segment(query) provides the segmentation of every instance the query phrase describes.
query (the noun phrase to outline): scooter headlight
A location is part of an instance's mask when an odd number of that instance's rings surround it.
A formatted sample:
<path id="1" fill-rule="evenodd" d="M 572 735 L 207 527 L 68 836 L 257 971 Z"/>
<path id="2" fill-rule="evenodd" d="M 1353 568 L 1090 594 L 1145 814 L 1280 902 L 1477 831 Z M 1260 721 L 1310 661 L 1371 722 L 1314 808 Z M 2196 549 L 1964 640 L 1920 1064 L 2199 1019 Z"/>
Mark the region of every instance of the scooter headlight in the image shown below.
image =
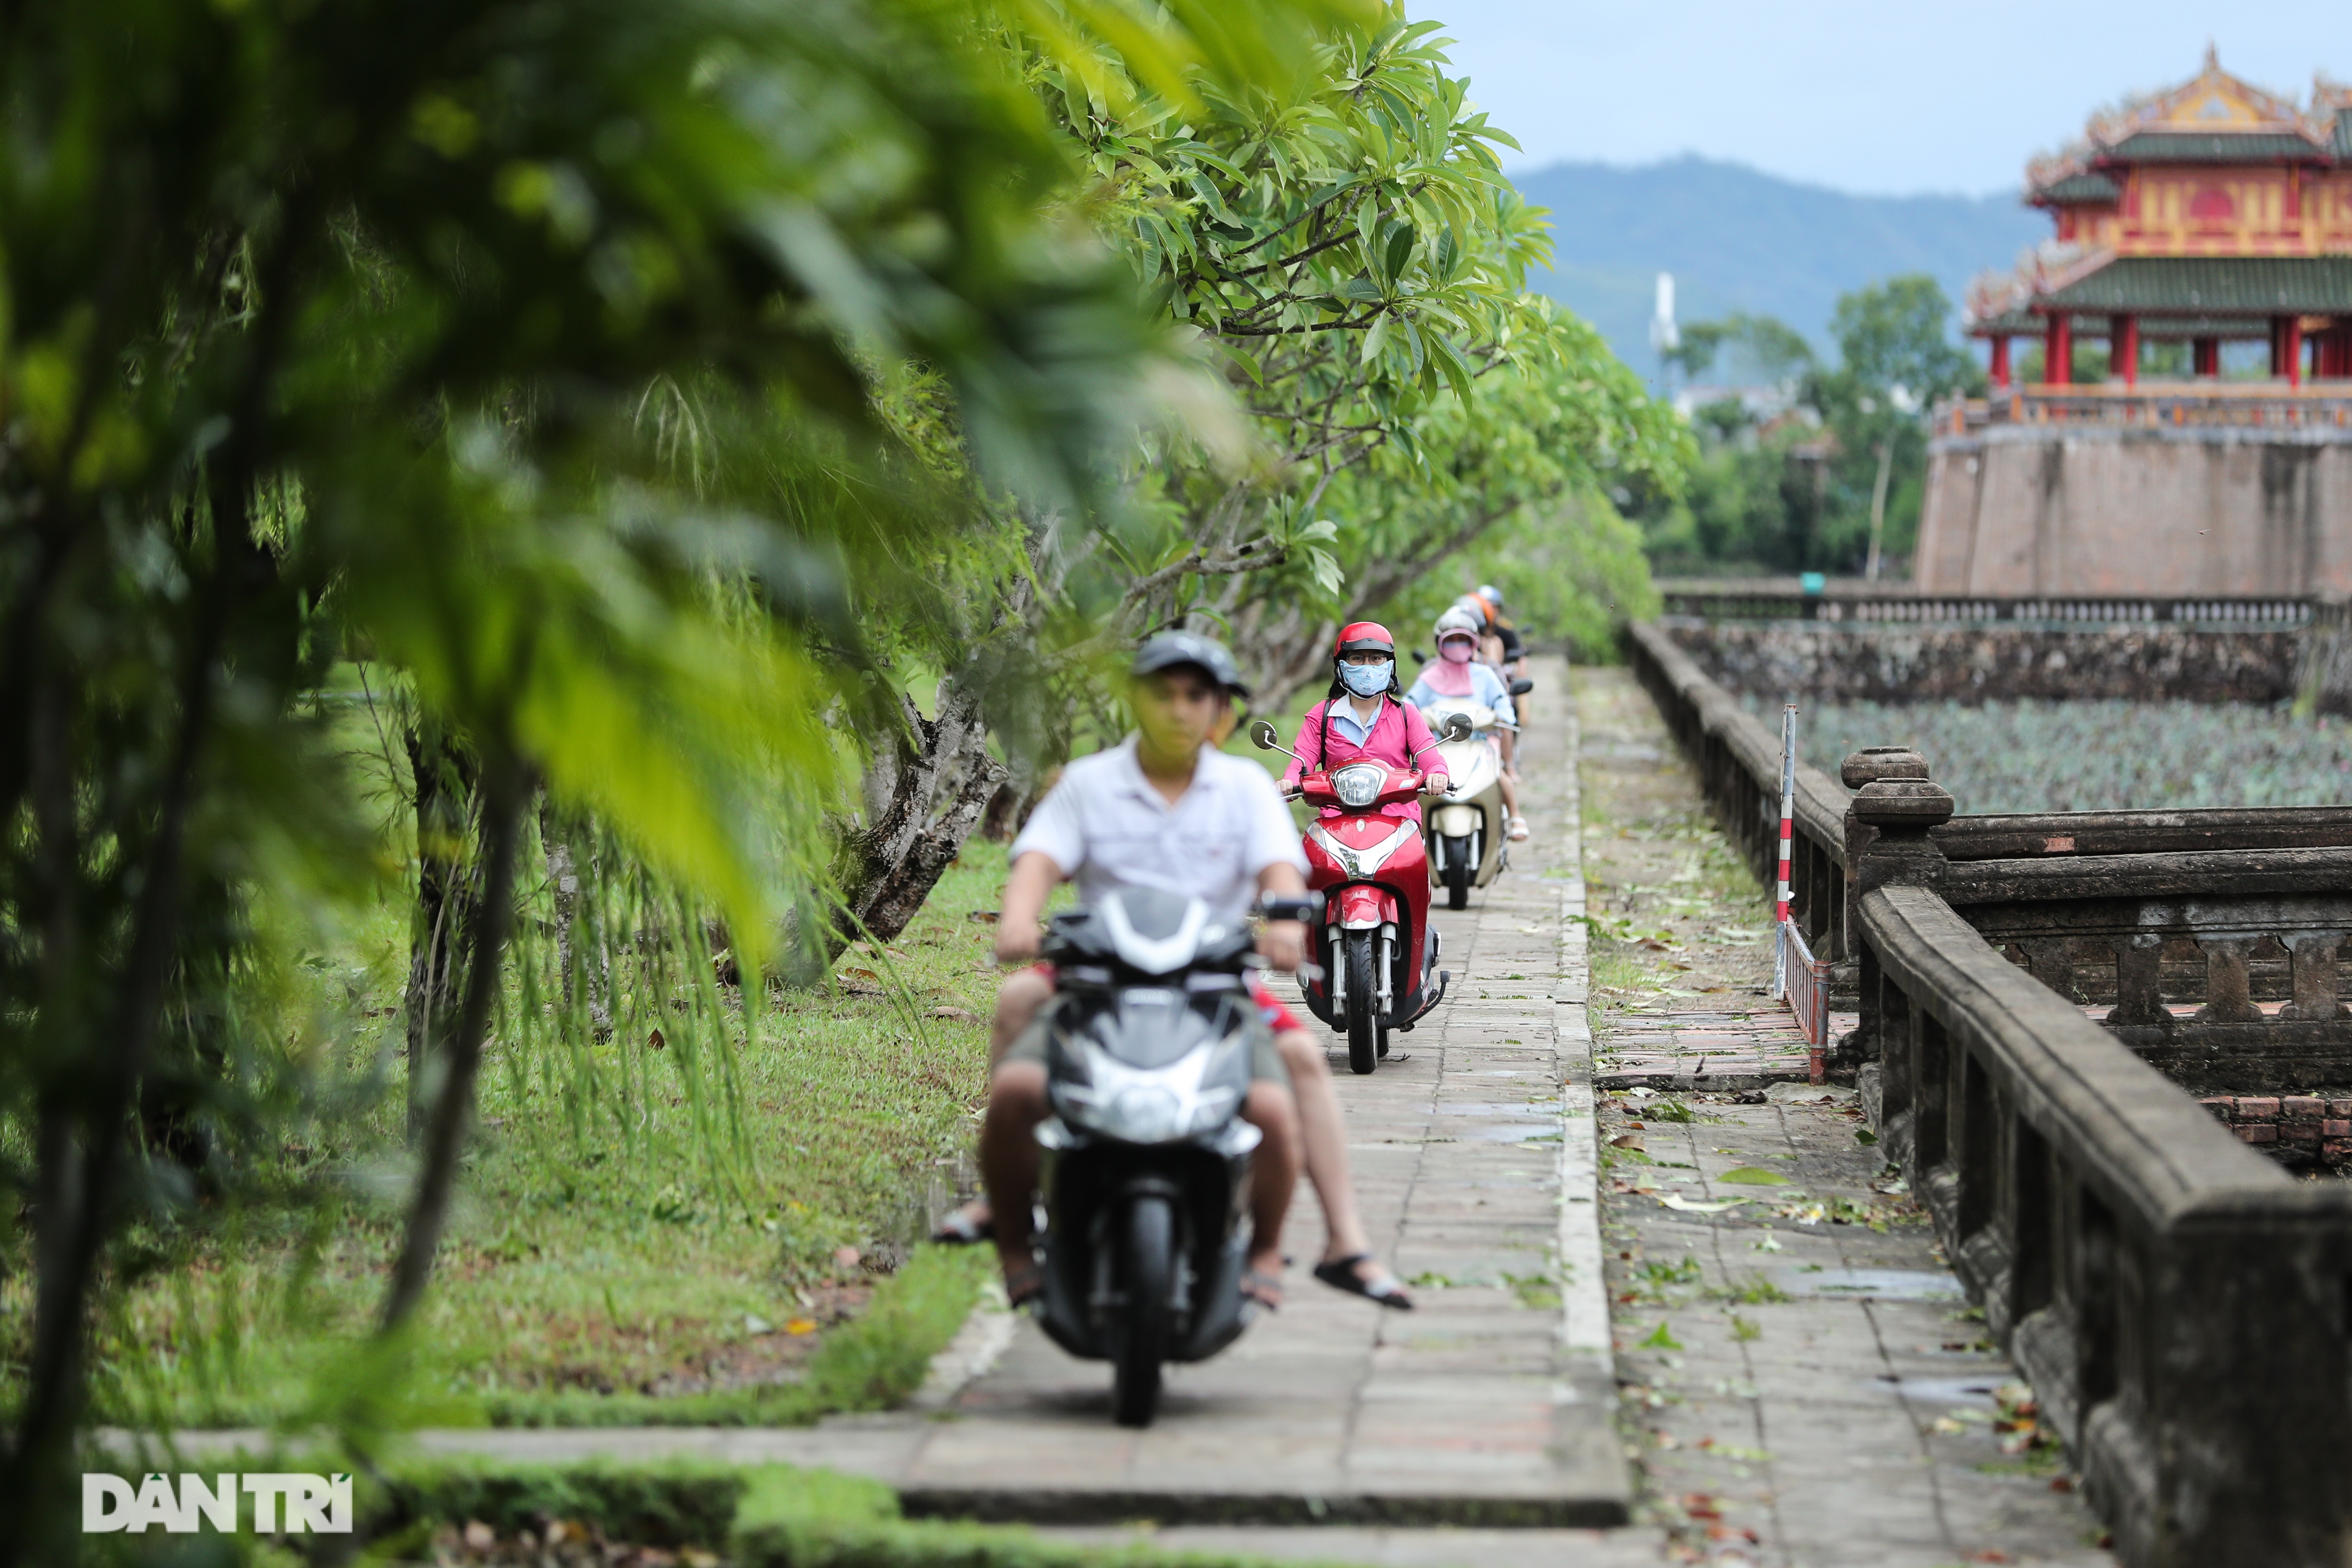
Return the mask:
<path id="1" fill-rule="evenodd" d="M 1338 769 L 1331 777 L 1332 788 L 1342 804 L 1352 809 L 1361 809 L 1371 805 L 1378 798 L 1386 776 L 1384 768 L 1367 765 L 1357 765 Z"/>
<path id="2" fill-rule="evenodd" d="M 1154 1144 L 1172 1141 L 1188 1132 L 1182 1099 L 1170 1089 L 1156 1083 L 1129 1084 L 1110 1098 L 1098 1119 L 1099 1129 L 1109 1136 L 1128 1143 Z"/>

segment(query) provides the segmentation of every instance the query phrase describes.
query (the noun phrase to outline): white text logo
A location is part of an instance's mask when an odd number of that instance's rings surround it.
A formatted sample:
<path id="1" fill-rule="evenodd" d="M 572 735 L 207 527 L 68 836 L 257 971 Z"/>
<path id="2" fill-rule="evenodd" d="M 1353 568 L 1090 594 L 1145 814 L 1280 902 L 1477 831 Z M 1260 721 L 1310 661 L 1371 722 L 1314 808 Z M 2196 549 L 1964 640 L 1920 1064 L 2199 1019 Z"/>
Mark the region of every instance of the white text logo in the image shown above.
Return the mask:
<path id="1" fill-rule="evenodd" d="M 223 1534 L 237 1531 L 240 1495 L 251 1497 L 251 1527 L 259 1533 L 352 1532 L 352 1479 L 349 1474 L 252 1473 L 181 1474 L 176 1478 L 151 1471 L 137 1484 L 111 1473 L 84 1473 L 82 1479 L 82 1527 L 85 1532 L 143 1532 L 154 1527 L 172 1533 L 194 1533 L 204 1524 Z"/>

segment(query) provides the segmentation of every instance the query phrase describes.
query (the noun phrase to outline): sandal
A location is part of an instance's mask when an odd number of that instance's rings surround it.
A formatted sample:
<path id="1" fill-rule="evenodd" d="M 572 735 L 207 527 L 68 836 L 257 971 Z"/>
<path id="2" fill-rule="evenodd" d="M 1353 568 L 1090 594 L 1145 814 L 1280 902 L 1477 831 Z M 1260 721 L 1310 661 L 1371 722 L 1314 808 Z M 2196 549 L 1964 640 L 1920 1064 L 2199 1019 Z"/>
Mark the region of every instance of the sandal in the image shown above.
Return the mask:
<path id="1" fill-rule="evenodd" d="M 1242 1275 L 1239 1291 L 1244 1299 L 1268 1312 L 1278 1312 L 1283 1302 L 1283 1285 L 1279 1276 L 1250 1269 Z"/>
<path id="2" fill-rule="evenodd" d="M 1003 1270 L 1004 1288 L 1009 1307 L 1016 1312 L 1042 1299 L 1046 1291 L 1046 1279 L 1042 1264 L 1033 1260 L 1024 1264 L 1008 1264 Z"/>
<path id="3" fill-rule="evenodd" d="M 1524 818 L 1514 816 L 1509 821 L 1507 837 L 1512 841 L 1524 841 L 1529 838 L 1529 831 Z"/>
<path id="4" fill-rule="evenodd" d="M 939 1221 L 930 1237 L 931 1242 L 952 1246 L 974 1245 L 993 1239 L 992 1216 L 975 1217 L 972 1211 L 976 1205 L 965 1205 L 951 1211 Z"/>
<path id="5" fill-rule="evenodd" d="M 1341 1291 L 1361 1296 L 1382 1307 L 1394 1310 L 1413 1310 L 1414 1302 L 1399 1279 L 1383 1268 L 1368 1281 L 1357 1272 L 1356 1265 L 1375 1260 L 1368 1251 L 1319 1263 L 1312 1270 L 1315 1279 Z"/>

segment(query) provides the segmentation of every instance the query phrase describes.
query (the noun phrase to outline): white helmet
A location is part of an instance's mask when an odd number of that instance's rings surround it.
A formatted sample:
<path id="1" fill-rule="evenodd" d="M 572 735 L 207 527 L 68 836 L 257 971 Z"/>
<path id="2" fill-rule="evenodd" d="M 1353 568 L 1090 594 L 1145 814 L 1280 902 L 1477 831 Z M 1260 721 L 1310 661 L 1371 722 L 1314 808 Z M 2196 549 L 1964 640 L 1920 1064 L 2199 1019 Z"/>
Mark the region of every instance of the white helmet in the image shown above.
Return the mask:
<path id="1" fill-rule="evenodd" d="M 1484 630 L 1483 622 L 1465 608 L 1458 604 L 1450 608 L 1436 620 L 1433 629 L 1433 640 L 1441 644 L 1448 632 L 1456 632 L 1467 634 L 1475 639 L 1482 635 Z"/>

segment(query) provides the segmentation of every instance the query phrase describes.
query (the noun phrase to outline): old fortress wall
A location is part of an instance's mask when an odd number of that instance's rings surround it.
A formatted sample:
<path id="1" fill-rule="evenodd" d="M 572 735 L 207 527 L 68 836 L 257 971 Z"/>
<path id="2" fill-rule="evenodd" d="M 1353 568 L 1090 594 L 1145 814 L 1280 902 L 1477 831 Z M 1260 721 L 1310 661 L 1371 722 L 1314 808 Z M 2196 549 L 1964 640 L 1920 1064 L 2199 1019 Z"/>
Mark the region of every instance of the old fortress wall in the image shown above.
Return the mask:
<path id="1" fill-rule="evenodd" d="M 2124 594 L 2179 592 L 2301 595 L 2352 593 L 2352 427 L 1998 424 L 1933 441 L 1914 575 L 1921 591 L 2000 594 Z"/>

